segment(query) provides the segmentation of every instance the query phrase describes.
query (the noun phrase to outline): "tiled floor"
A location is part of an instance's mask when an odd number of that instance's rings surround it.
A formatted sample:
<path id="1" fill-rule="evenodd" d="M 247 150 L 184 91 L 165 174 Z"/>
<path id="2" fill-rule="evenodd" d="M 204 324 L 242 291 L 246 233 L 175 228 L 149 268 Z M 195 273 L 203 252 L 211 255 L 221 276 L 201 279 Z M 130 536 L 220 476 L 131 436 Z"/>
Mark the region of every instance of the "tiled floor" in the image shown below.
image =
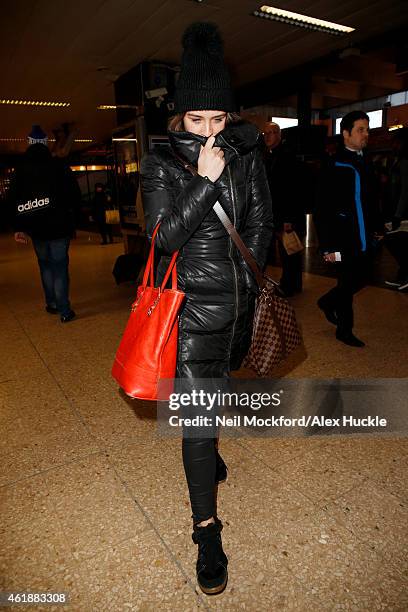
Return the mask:
<path id="1" fill-rule="evenodd" d="M 83 611 L 162 610 L 190 611 L 200 609 L 266 611 L 404 611 L 408 610 L 407 537 L 407 488 L 408 446 L 406 438 L 369 437 L 319 437 L 280 439 L 224 438 L 219 447 L 229 467 L 229 480 L 219 488 L 218 507 L 224 523 L 223 542 L 230 561 L 230 583 L 224 593 L 211 599 L 199 593 L 195 580 L 196 547 L 191 542 L 190 510 L 178 439 L 161 439 L 155 435 L 155 406 L 125 399 L 110 377 L 110 365 L 125 323 L 135 287 L 114 285 L 111 268 L 123 245 L 99 246 L 96 237 L 81 233 L 71 248 L 72 299 L 79 318 L 66 326 L 44 311 L 37 266 L 30 248 L 14 244 L 10 237 L 0 237 L 0 271 L 2 287 L 0 341 L 1 458 L 0 487 L 1 520 L 0 551 L 0 589 L 10 591 L 67 592 L 71 601 L 66 609 Z M 407 377 L 407 296 L 375 287 L 364 289 L 356 301 L 357 331 L 368 344 L 362 352 L 335 342 L 331 328 L 316 309 L 316 298 L 334 282 L 328 278 L 305 273 L 305 292 L 293 300 L 305 337 L 305 347 L 277 372 L 288 377 Z"/>

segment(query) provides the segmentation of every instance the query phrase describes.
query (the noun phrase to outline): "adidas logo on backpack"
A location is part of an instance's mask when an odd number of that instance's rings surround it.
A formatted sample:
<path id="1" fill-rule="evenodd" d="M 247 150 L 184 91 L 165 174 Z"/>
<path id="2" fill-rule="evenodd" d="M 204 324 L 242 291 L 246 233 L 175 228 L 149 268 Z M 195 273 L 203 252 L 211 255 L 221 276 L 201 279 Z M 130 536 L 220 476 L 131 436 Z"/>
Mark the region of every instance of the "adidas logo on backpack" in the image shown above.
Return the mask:
<path id="1" fill-rule="evenodd" d="M 49 198 L 44 198 L 40 199 L 36 198 L 33 200 L 28 200 L 26 203 L 18 205 L 18 209 L 17 207 L 19 213 L 28 212 L 34 209 L 41 208 L 48 206 L 50 202 Z"/>

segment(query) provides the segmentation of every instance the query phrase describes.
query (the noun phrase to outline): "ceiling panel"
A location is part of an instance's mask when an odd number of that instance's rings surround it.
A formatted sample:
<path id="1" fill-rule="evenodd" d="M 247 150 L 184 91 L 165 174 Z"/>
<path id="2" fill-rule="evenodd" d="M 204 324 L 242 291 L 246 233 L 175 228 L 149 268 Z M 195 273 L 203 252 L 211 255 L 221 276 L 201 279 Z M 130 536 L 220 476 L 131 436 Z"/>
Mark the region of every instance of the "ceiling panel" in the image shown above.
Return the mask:
<path id="1" fill-rule="evenodd" d="M 250 0 L 205 0 L 199 3 L 188 0 L 87 0 L 81 3 L 63 0 L 16 0 L 2 3 L 2 18 L 0 26 L 0 66 L 1 74 L 0 97 L 72 101 L 69 109 L 42 109 L 0 106 L 0 137 L 24 137 L 33 122 L 40 122 L 47 131 L 64 120 L 76 121 L 80 136 L 102 139 L 108 136 L 115 124 L 115 113 L 96 111 L 96 105 L 113 103 L 113 81 L 121 74 L 143 60 L 150 59 L 178 62 L 180 57 L 180 37 L 186 26 L 194 20 L 211 20 L 219 25 L 225 38 L 226 57 L 231 67 L 236 85 L 246 84 L 322 56 L 330 52 L 408 23 L 408 0 L 343 0 L 294 0 L 272 3 L 283 8 L 339 22 L 356 28 L 356 32 L 347 37 L 336 37 L 254 17 L 250 14 L 263 3 Z M 0 141 L 0 152 L 6 149 Z"/>

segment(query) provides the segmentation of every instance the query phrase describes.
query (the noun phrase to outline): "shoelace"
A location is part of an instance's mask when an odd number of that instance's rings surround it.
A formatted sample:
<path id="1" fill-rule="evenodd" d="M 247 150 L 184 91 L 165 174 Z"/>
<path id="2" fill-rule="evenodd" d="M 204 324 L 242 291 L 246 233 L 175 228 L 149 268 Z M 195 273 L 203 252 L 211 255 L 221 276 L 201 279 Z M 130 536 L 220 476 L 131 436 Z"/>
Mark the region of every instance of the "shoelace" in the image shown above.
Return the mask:
<path id="1" fill-rule="evenodd" d="M 199 545 L 199 553 L 198 564 L 200 572 L 206 570 L 210 573 L 215 573 L 219 564 L 224 565 L 221 560 L 221 555 L 222 547 L 220 533 L 221 530 L 218 525 L 210 528 L 203 528 L 203 531 L 193 533 L 193 541 Z"/>
<path id="2" fill-rule="evenodd" d="M 210 539 L 199 544 L 199 571 L 201 572 L 205 570 L 210 573 L 215 573 L 219 564 L 221 563 L 220 555 L 221 543 L 218 535 L 216 538 Z"/>

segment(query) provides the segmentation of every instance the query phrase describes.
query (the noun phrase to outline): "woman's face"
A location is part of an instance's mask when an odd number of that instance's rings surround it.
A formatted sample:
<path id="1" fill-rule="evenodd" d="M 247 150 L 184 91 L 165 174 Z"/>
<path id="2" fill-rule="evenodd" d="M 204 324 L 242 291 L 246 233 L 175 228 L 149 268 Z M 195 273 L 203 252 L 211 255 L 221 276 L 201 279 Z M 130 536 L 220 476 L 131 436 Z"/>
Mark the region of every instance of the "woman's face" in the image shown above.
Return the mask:
<path id="1" fill-rule="evenodd" d="M 183 123 L 184 121 L 184 129 L 189 132 L 206 137 L 217 134 L 225 128 L 227 115 L 226 111 L 188 111 L 184 116 Z"/>

